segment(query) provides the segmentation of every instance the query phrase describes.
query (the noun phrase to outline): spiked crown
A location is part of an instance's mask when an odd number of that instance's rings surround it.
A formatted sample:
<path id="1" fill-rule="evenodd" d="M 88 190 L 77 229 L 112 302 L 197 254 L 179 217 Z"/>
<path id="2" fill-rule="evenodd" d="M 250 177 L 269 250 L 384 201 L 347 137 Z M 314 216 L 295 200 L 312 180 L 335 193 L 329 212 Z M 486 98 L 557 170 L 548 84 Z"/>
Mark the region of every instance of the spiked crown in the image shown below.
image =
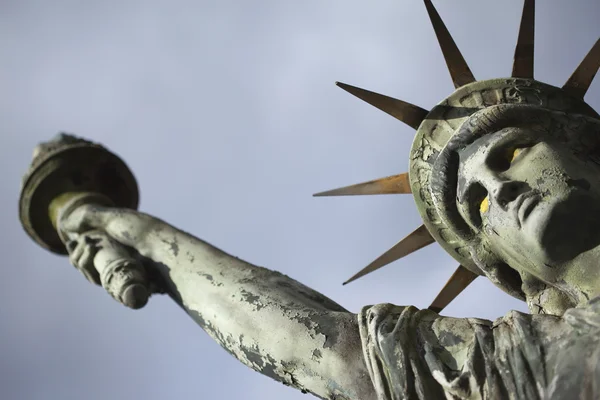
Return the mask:
<path id="1" fill-rule="evenodd" d="M 338 86 L 417 130 L 410 153 L 409 172 L 315 194 L 315 196 L 338 196 L 412 193 L 424 224 L 344 283 L 348 283 L 422 248 L 436 241 L 461 264 L 429 308 L 439 312 L 478 276 L 486 274 L 474 263 L 464 239 L 453 230 L 445 217 L 445 205 L 436 200 L 436 188 L 432 178 L 435 162 L 450 140 L 473 116 L 504 104 L 537 105 L 557 112 L 582 114 L 599 119 L 598 114 L 584 102 L 583 98 L 600 66 L 600 38 L 594 45 L 562 88 L 554 87 L 534 80 L 534 24 L 535 0 L 525 0 L 511 77 L 481 81 L 476 80 L 431 1 L 423 0 L 441 48 L 456 91 L 429 111 L 415 105 L 353 86 L 337 82 Z M 493 282 L 509 293 L 519 297 L 517 288 L 503 287 L 502 282 Z"/>

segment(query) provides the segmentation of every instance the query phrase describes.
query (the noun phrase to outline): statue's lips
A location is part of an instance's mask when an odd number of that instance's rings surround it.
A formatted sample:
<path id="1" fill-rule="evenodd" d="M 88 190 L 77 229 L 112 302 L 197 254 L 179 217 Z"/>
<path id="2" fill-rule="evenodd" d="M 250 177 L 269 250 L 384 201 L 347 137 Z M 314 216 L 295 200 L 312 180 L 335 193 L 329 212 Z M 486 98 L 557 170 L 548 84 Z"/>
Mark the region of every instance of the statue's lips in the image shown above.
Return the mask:
<path id="1" fill-rule="evenodd" d="M 533 191 L 532 191 L 521 194 L 515 201 L 515 204 L 513 208 L 513 214 L 515 218 L 518 222 L 520 226 L 524 226 L 523 225 L 535 207 L 540 202 L 540 198 L 539 194 Z"/>
<path id="2" fill-rule="evenodd" d="M 516 199 L 516 203 L 513 209 L 516 217 L 522 227 L 533 210 L 538 204 L 540 200 L 540 196 L 535 192 L 528 192 L 522 194 Z"/>

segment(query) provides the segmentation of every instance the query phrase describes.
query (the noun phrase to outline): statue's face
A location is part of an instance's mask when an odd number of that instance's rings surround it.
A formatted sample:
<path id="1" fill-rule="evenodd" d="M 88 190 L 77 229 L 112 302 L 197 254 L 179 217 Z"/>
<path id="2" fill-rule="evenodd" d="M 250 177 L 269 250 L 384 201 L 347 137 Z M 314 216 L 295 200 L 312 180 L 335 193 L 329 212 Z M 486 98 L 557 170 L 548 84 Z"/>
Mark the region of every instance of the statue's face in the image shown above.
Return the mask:
<path id="1" fill-rule="evenodd" d="M 552 282 L 564 275 L 563 266 L 578 255 L 600 245 L 600 168 L 592 163 L 588 163 L 573 155 L 566 145 L 556 141 L 546 133 L 542 133 L 526 128 L 507 128 L 498 132 L 484 136 L 461 151 L 457 193 L 458 208 L 467 222 L 487 239 L 495 253 L 515 269 L 522 269 L 547 282 Z"/>

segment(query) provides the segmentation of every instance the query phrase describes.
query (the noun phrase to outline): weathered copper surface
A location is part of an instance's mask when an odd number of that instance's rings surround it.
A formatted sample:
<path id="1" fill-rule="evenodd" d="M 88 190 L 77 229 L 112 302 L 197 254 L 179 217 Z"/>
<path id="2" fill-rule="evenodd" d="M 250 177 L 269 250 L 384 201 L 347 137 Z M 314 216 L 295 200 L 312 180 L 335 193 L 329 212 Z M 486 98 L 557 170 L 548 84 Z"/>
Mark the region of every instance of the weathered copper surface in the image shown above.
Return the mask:
<path id="1" fill-rule="evenodd" d="M 445 223 L 440 216 L 440 210 L 435 206 L 429 190 L 434 162 L 444 147 L 462 124 L 476 111 L 500 104 L 534 104 L 546 106 L 554 110 L 569 113 L 577 113 L 597 117 L 597 113 L 582 100 L 566 94 L 562 89 L 533 80 L 510 78 L 505 78 L 477 82 L 461 87 L 433 108 L 429 116 L 424 120 L 416 134 L 413 143 L 409 160 L 409 174 L 412 191 L 417 207 L 429 231 L 439 244 L 462 265 L 473 272 L 480 274 L 480 270 L 472 260 L 468 247 Z M 453 114 L 455 110 L 471 110 L 467 114 L 459 118 L 443 118 L 443 115 Z"/>

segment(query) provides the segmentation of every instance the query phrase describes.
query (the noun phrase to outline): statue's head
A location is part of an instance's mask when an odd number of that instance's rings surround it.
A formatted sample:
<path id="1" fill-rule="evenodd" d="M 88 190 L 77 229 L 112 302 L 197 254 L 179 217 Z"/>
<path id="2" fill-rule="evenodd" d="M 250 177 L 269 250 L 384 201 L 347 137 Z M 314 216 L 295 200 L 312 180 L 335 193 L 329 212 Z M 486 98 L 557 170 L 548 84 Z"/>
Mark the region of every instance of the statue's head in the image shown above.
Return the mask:
<path id="1" fill-rule="evenodd" d="M 456 212 L 450 217 L 473 234 L 489 242 L 489 246 L 510 264 L 533 264 L 540 267 L 534 271 L 549 281 L 556 274 L 555 267 L 598 245 L 600 232 L 600 166 L 594 153 L 600 150 L 600 122 L 580 115 L 566 115 L 535 106 L 506 105 L 494 107 L 481 111 L 464 125 L 446 147 L 433 168 L 454 172 L 452 176 L 437 176 L 434 182 L 456 196 Z M 590 148 L 582 147 L 581 136 L 589 137 Z M 545 272 L 543 266 L 551 269 Z"/>
<path id="2" fill-rule="evenodd" d="M 600 120 L 595 118 L 595 113 L 581 101 L 576 101 L 555 88 L 534 82 L 519 80 L 496 80 L 474 84 L 460 90 L 440 105 L 439 119 L 433 118 L 424 121 L 417 134 L 411 160 L 411 184 L 423 218 L 431 233 L 445 249 L 471 271 L 488 277 L 498 286 L 512 295 L 538 305 L 541 291 L 552 292 L 552 304 L 542 305 L 553 313 L 574 304 L 577 294 L 569 292 L 569 281 L 579 256 L 600 246 Z M 453 123 L 451 116 L 464 108 L 452 103 L 458 98 L 470 101 L 471 114 Z M 475 104 L 485 91 L 501 98 L 496 105 Z M 585 273 L 585 267 L 596 269 L 595 265 L 577 265 L 577 274 Z M 516 98 L 501 97 L 507 93 L 519 94 Z"/>

